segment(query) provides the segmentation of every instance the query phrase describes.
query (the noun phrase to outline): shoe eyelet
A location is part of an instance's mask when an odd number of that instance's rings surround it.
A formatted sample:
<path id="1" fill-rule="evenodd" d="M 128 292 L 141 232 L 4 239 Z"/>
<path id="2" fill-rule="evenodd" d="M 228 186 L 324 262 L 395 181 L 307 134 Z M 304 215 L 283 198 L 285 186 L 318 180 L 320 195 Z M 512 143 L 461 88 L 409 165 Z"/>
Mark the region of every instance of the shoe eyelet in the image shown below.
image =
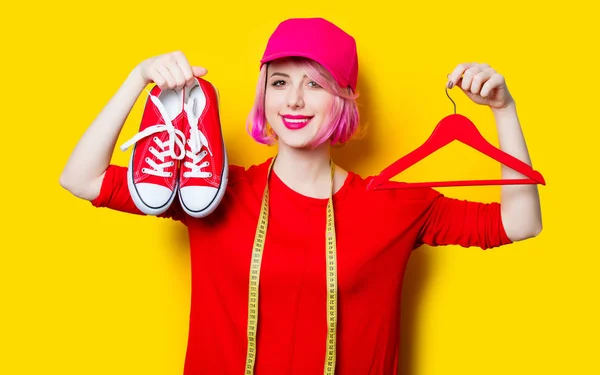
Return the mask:
<path id="1" fill-rule="evenodd" d="M 212 173 L 209 173 L 209 177 L 212 177 Z"/>
<path id="2" fill-rule="evenodd" d="M 146 162 L 149 162 L 150 160 L 147 156 L 145 159 Z"/>
<path id="3" fill-rule="evenodd" d="M 145 173 L 146 173 L 147 169 L 146 168 L 142 168 L 142 172 Z"/>
<path id="4" fill-rule="evenodd" d="M 158 141 L 158 139 L 155 135 L 153 138 L 154 141 Z"/>

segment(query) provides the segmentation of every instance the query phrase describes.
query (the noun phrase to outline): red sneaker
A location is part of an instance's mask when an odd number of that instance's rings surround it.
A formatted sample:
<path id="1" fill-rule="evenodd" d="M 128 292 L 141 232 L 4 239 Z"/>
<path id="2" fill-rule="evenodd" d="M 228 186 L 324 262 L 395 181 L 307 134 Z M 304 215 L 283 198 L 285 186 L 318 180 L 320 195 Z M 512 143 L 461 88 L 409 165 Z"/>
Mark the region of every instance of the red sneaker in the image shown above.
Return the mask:
<path id="1" fill-rule="evenodd" d="M 132 199 L 139 210 L 148 215 L 158 215 L 166 211 L 174 200 L 177 192 L 177 178 L 178 160 L 183 159 L 185 138 L 181 129 L 183 120 L 182 101 L 181 92 L 170 90 L 161 91 L 157 85 L 151 91 L 146 102 L 139 131 L 136 135 L 121 146 L 122 152 L 134 144 L 128 170 L 128 186 Z"/>
<path id="2" fill-rule="evenodd" d="M 210 82 L 197 77 L 194 86 L 186 89 L 187 94 L 184 106 L 185 121 L 183 129 L 184 135 L 187 140 L 185 147 L 185 158 L 180 166 L 179 183 L 179 197 L 182 207 L 187 214 L 193 217 L 204 217 L 212 213 L 220 202 L 226 190 L 228 175 L 228 162 L 221 128 L 219 108 L 219 92 Z"/>

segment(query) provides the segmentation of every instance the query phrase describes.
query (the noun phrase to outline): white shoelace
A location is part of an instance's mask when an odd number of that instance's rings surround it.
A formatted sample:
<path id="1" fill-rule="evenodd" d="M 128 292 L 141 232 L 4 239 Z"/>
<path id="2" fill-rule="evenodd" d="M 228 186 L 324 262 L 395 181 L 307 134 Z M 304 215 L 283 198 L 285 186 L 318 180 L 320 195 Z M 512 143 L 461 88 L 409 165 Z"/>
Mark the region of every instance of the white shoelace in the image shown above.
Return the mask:
<path id="1" fill-rule="evenodd" d="M 194 98 L 192 106 L 185 102 L 184 109 L 187 114 L 190 127 L 190 137 L 187 141 L 190 147 L 190 151 L 186 150 L 186 156 L 192 161 L 185 161 L 183 165 L 191 170 L 183 173 L 186 178 L 190 177 L 203 178 L 212 177 L 212 173 L 200 170 L 210 165 L 209 161 L 205 161 L 199 164 L 207 154 L 206 150 L 200 151 L 204 145 L 212 157 L 212 151 L 210 150 L 206 136 L 199 130 L 198 125 L 199 118 L 196 114 L 196 99 Z"/>
<path id="2" fill-rule="evenodd" d="M 169 132 L 169 139 L 163 143 L 156 135 L 153 140 L 158 149 L 151 145 L 148 150 L 162 163 L 157 163 L 149 158 L 144 159 L 150 168 L 143 168 L 141 172 L 151 175 L 162 177 L 171 177 L 172 173 L 164 171 L 164 169 L 174 165 L 174 161 L 165 162 L 165 158 L 168 156 L 175 160 L 179 160 L 183 159 L 185 150 L 184 146 L 185 138 L 183 132 L 175 128 L 169 115 L 159 98 L 147 91 L 152 101 L 159 111 L 166 124 L 158 124 L 150 126 L 137 134 L 129 140 L 124 143 L 120 148 L 124 151 L 137 142 L 142 139 L 157 133 L 165 131 Z M 179 155 L 175 153 L 175 145 L 177 145 L 181 151 Z"/>

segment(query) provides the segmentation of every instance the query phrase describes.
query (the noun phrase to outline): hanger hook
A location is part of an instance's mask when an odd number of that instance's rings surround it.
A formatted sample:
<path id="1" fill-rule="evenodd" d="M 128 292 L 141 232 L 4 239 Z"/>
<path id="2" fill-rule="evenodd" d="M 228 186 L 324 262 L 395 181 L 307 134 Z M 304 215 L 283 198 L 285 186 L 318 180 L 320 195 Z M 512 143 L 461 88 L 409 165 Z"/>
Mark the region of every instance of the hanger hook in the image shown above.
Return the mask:
<path id="1" fill-rule="evenodd" d="M 447 86 L 446 84 L 445 89 L 446 94 L 452 103 L 453 103 L 454 107 L 454 114 L 456 114 L 456 104 L 450 96 L 448 92 L 448 84 Z"/>

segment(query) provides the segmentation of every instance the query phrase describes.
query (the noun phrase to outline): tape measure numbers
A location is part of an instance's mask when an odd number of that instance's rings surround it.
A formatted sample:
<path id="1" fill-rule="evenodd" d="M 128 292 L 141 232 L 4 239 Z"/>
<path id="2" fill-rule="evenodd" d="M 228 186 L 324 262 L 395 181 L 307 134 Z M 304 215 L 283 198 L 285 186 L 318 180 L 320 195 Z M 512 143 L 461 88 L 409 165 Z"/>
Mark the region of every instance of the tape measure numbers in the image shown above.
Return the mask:
<path id="1" fill-rule="evenodd" d="M 251 260 L 249 283 L 247 346 L 247 353 L 245 375 L 254 375 L 254 368 L 257 350 L 256 337 L 258 317 L 259 284 L 260 278 L 260 270 L 268 224 L 269 210 L 269 179 L 275 159 L 274 157 L 267 172 L 267 183 L 263 195 L 260 213 L 255 236 Z M 334 375 L 335 371 L 336 357 L 337 304 L 337 272 L 336 249 L 336 237 L 333 204 L 335 165 L 331 160 L 331 190 L 327 206 L 326 231 L 326 242 L 327 306 L 327 320 L 328 324 L 324 375 Z"/>

